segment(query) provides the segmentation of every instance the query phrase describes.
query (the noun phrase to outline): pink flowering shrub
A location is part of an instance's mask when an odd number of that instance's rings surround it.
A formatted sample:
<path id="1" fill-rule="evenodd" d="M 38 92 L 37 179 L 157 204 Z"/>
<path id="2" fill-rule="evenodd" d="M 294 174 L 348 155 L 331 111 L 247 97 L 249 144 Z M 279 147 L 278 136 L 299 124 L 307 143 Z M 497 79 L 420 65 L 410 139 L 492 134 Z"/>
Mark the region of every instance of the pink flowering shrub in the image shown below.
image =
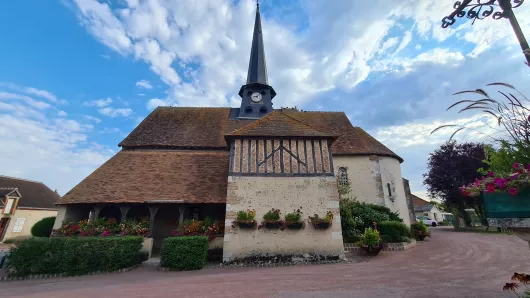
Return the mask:
<path id="1" fill-rule="evenodd" d="M 461 191 L 464 196 L 474 197 L 479 196 L 481 191 L 485 193 L 500 192 L 507 192 L 512 195 L 517 195 L 520 189 L 530 186 L 530 164 L 525 167 L 519 163 L 514 163 L 512 167 L 514 172 L 510 175 L 504 177 L 500 176 L 496 176 L 494 172 L 488 172 L 487 176 L 484 176 L 480 179 L 476 178 L 474 182 L 460 188 Z"/>
<path id="2" fill-rule="evenodd" d="M 118 235 L 123 236 L 139 236 L 148 237 L 150 236 L 149 229 L 149 217 L 144 217 L 138 222 L 131 220 L 127 220 L 120 224 L 119 225 L 115 218 L 102 218 L 96 219 L 89 223 L 88 220 L 82 220 L 78 222 L 72 222 L 64 224 L 61 228 L 52 231 L 52 236 L 58 236 L 69 237 L 73 236 L 86 237 L 91 237 L 100 236 L 105 237 Z"/>

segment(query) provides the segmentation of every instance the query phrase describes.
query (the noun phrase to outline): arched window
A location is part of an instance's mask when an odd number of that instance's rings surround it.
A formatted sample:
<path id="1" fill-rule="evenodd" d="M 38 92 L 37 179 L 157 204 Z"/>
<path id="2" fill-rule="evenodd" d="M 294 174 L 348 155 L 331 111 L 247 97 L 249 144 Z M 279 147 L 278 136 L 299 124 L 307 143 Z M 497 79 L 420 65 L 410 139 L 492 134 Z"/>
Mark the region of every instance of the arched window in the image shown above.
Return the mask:
<path id="1" fill-rule="evenodd" d="M 347 168 L 343 167 L 340 167 L 338 172 L 339 184 L 341 186 L 347 186 L 348 184 L 348 179 Z"/>
<path id="2" fill-rule="evenodd" d="M 392 192 L 391 185 L 390 183 L 387 183 L 388 194 L 390 198 L 391 197 L 393 196 Z"/>

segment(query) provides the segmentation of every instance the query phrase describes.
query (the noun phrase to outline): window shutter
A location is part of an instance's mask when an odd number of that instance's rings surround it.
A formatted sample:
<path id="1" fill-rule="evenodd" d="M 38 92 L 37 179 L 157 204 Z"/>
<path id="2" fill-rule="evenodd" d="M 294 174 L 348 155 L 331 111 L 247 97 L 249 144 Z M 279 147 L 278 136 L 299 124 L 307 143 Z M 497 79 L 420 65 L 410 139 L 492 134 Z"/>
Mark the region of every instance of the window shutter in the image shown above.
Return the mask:
<path id="1" fill-rule="evenodd" d="M 21 232 L 24 225 L 26 219 L 24 218 L 17 218 L 14 225 L 13 230 L 13 232 Z"/>
<path id="2" fill-rule="evenodd" d="M 15 201 L 15 199 L 9 198 L 7 201 L 6 207 L 4 209 L 3 214 L 11 214 L 12 209 Z"/>

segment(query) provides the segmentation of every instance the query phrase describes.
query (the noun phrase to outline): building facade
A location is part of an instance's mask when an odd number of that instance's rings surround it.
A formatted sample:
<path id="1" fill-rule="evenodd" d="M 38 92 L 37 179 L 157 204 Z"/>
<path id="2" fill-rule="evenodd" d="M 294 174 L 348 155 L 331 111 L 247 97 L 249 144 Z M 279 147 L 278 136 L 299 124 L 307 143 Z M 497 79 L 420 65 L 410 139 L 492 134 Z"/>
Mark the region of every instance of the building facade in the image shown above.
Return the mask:
<path id="1" fill-rule="evenodd" d="M 225 232 L 222 241 L 223 259 L 228 262 L 256 255 L 312 255 L 344 257 L 339 208 L 338 183 L 350 184 L 352 199 L 383 205 L 400 214 L 406 223 L 410 224 L 406 195 L 402 181 L 400 165 L 402 159 L 359 127 L 353 127 L 344 112 L 312 112 L 293 109 L 273 109 L 273 100 L 279 100 L 275 91 L 268 81 L 259 5 L 257 8 L 247 81 L 240 89 L 241 105 L 237 108 L 158 107 L 139 124 L 119 145 L 122 149 L 64 196 L 59 202 L 59 214 L 55 226 L 59 227 L 65 221 L 111 216 L 121 220 L 142 215 L 150 217 L 154 251 L 159 249 L 164 238 L 185 219 L 213 217 L 225 222 Z M 328 211 L 334 215 L 330 229 L 316 230 L 309 224 L 301 230 L 242 230 L 232 224 L 238 211 L 255 209 L 257 222 L 272 208 L 279 209 L 285 214 L 301 207 L 306 223 L 313 214 L 325 215 Z"/>
<path id="2" fill-rule="evenodd" d="M 31 237 L 31 229 L 35 223 L 46 217 L 54 217 L 57 213 L 57 208 L 54 204 L 60 197 L 59 195 L 40 182 L 4 176 L 0 176 L 0 242 L 11 239 Z"/>

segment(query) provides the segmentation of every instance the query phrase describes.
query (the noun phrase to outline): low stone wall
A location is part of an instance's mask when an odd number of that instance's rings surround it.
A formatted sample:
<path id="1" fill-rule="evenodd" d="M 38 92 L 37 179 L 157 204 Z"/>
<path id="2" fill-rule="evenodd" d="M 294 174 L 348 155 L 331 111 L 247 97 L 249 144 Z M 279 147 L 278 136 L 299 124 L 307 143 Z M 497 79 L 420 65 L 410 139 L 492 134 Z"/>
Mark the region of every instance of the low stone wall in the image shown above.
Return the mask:
<path id="1" fill-rule="evenodd" d="M 411 238 L 410 242 L 392 243 L 388 243 L 386 249 L 385 247 L 384 251 L 400 251 L 409 249 L 415 246 L 416 244 L 416 240 L 412 239 Z M 359 252 L 362 250 L 354 243 L 344 243 L 344 248 L 345 252 Z"/>

